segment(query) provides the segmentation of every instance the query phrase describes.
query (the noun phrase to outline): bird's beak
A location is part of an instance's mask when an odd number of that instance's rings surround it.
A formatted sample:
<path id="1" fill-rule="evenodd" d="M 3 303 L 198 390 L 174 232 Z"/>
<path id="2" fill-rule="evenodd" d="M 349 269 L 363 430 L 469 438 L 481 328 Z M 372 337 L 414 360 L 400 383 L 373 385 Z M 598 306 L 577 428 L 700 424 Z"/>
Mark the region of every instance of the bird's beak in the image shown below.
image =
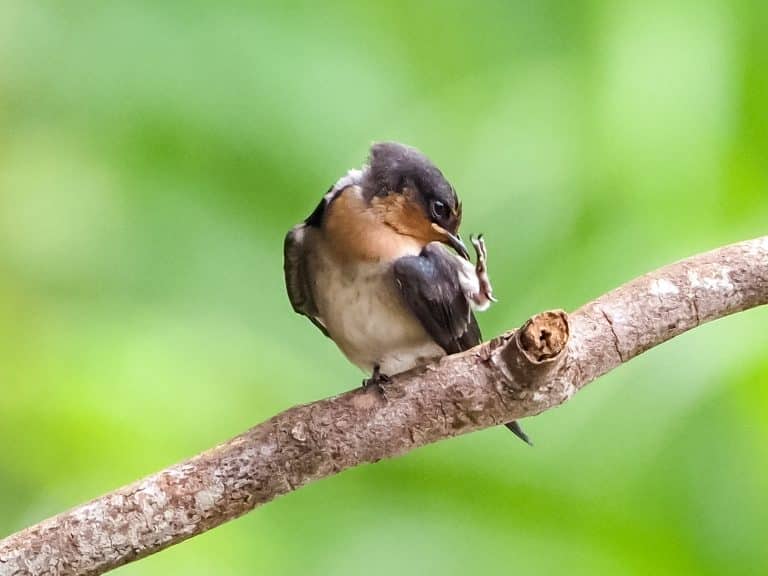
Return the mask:
<path id="1" fill-rule="evenodd" d="M 467 249 L 460 237 L 449 232 L 445 229 L 437 224 L 432 225 L 433 230 L 437 233 L 439 241 L 452 247 L 460 256 L 469 261 L 470 257 Z"/>
<path id="2" fill-rule="evenodd" d="M 465 259 L 469 261 L 470 260 L 470 256 L 466 247 L 459 235 L 448 234 L 448 244 L 461 256 Z"/>

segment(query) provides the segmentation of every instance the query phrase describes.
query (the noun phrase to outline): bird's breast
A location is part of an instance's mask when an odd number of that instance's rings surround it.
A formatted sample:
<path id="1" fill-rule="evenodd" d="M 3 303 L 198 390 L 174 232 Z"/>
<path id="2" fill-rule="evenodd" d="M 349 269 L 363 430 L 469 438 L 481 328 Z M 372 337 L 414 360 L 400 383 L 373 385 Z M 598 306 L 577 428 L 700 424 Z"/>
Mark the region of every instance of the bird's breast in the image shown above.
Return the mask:
<path id="1" fill-rule="evenodd" d="M 405 306 L 395 284 L 391 262 L 340 262 L 333 257 L 333 252 L 320 250 L 314 263 L 315 275 L 315 296 L 321 317 L 331 337 L 350 360 L 368 372 L 376 365 L 380 365 L 383 373 L 393 375 L 443 355 L 444 351 L 428 335 L 420 323 Z"/>

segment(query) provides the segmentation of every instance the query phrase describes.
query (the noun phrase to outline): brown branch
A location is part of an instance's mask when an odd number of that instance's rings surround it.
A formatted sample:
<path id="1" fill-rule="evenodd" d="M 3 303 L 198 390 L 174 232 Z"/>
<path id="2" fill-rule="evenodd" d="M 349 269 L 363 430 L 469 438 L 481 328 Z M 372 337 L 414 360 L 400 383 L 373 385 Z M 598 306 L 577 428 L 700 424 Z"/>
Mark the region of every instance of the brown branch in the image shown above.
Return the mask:
<path id="1" fill-rule="evenodd" d="M 96 575 L 155 552 L 210 529 L 304 485 L 358 465 L 399 455 L 429 443 L 536 414 L 565 402 L 584 385 L 652 347 L 701 324 L 743 310 L 768 303 L 768 236 L 722 248 L 666 267 L 635 280 L 591 302 L 569 316 L 559 310 L 534 316 L 519 331 L 509 332 L 466 353 L 443 359 L 438 363 L 394 378 L 383 393 L 359 389 L 286 411 L 231 440 L 196 457 L 0 541 L 0 576 L 45 575 Z"/>

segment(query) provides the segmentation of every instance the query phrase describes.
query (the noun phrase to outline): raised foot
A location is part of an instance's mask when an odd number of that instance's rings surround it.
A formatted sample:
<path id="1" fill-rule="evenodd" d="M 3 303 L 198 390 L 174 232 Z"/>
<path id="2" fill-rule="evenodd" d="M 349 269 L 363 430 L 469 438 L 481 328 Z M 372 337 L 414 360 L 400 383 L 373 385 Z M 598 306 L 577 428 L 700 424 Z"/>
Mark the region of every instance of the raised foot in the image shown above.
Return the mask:
<path id="1" fill-rule="evenodd" d="M 470 239 L 476 253 L 476 264 L 475 269 L 479 284 L 479 294 L 476 303 L 478 306 L 489 305 L 489 303 L 496 303 L 497 301 L 493 294 L 493 290 L 488 273 L 487 262 L 488 256 L 487 249 L 483 235 L 481 234 L 476 237 L 471 236 Z"/>

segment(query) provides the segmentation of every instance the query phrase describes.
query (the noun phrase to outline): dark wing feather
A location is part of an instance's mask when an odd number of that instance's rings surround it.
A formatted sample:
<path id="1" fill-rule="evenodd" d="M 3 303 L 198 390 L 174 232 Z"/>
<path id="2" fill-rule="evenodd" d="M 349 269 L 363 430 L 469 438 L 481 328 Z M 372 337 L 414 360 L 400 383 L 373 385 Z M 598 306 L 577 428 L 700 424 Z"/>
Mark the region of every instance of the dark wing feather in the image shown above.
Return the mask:
<path id="1" fill-rule="evenodd" d="M 468 299 L 461 287 L 459 280 L 459 263 L 455 258 L 439 246 L 429 245 L 417 256 L 404 257 L 396 261 L 394 267 L 395 280 L 407 305 L 420 321 L 427 332 L 449 355 L 467 350 L 481 343 L 482 339 L 479 328 Z M 513 421 L 506 424 L 507 428 L 526 443 L 531 444 L 531 441 L 517 422 Z"/>
<path id="2" fill-rule="evenodd" d="M 468 299 L 463 290 L 459 281 L 459 264 L 452 255 L 437 245 L 428 245 L 419 256 L 404 257 L 396 261 L 394 265 L 395 280 L 407 306 L 419 320 L 429 335 L 450 355 L 477 346 L 482 340 L 480 330 Z"/>
<path id="3" fill-rule="evenodd" d="M 319 312 L 315 302 L 307 267 L 307 245 L 311 240 L 312 234 L 317 232 L 309 224 L 301 224 L 292 229 L 286 236 L 284 246 L 284 270 L 286 287 L 290 302 L 294 311 L 307 317 L 326 336 L 330 336 L 319 317 Z"/>
<path id="4" fill-rule="evenodd" d="M 320 317 L 312 290 L 311 280 L 308 269 L 308 253 L 313 244 L 313 236 L 320 233 L 326 211 L 330 205 L 346 187 L 360 184 L 364 174 L 357 170 L 351 170 L 335 183 L 323 197 L 317 207 L 303 223 L 296 226 L 286 235 L 284 245 L 284 270 L 286 287 L 289 298 L 294 311 L 307 317 L 325 336 L 329 335 Z"/>

